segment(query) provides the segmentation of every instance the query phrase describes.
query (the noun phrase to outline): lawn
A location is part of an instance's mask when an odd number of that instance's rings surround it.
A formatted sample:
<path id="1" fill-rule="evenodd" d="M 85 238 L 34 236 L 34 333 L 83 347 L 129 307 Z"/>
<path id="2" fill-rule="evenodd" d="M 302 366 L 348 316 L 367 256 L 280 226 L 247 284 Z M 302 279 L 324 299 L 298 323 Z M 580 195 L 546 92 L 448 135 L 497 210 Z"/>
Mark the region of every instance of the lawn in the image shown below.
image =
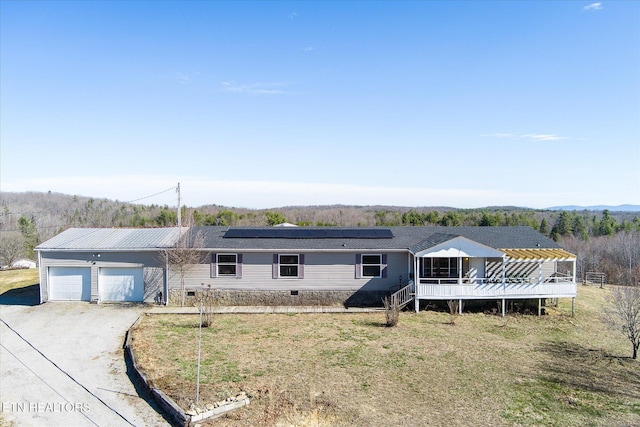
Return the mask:
<path id="1" fill-rule="evenodd" d="M 39 303 L 39 282 L 38 269 L 18 269 L 14 270 L 4 270 L 0 271 L 0 305 L 8 304 L 9 305 L 35 305 Z"/>
<path id="2" fill-rule="evenodd" d="M 576 318 L 570 317 L 570 300 L 562 301 L 558 309 L 548 309 L 548 316 L 510 315 L 505 318 L 479 313 L 466 313 L 453 319 L 448 313 L 430 311 L 402 312 L 397 328 L 384 327 L 384 314 L 320 314 L 218 315 L 214 320 L 214 327 L 203 329 L 200 399 L 202 403 L 214 402 L 244 390 L 251 399 L 251 404 L 215 421 L 216 426 L 285 425 L 393 425 L 594 426 L 640 425 L 640 362 L 630 359 L 631 347 L 621 333 L 607 329 L 600 317 L 608 289 L 579 286 Z M 195 399 L 198 316 L 151 315 L 145 317 L 133 334 L 133 344 L 139 363 L 155 384 L 185 409 Z"/>
<path id="3" fill-rule="evenodd" d="M 13 270 L 0 270 L 0 295 L 10 290 L 36 285 L 39 283 L 38 269 L 17 269 Z"/>

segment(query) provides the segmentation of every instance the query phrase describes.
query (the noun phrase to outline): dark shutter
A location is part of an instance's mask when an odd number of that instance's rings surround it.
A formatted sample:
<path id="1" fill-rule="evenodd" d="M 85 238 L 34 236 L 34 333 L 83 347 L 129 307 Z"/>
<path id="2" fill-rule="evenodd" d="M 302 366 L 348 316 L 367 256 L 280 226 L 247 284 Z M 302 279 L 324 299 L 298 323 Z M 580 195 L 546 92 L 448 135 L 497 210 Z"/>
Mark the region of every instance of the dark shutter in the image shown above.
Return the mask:
<path id="1" fill-rule="evenodd" d="M 272 273 L 272 277 L 273 279 L 277 279 L 278 277 L 278 268 L 279 268 L 278 264 L 279 258 L 278 254 L 273 254 Z"/>
<path id="2" fill-rule="evenodd" d="M 355 277 L 356 279 L 360 279 L 361 277 L 362 266 L 361 265 L 362 255 L 360 254 L 356 254 L 356 266 Z"/>
<path id="3" fill-rule="evenodd" d="M 243 255 L 241 254 L 237 254 L 236 276 L 237 280 L 238 279 L 242 278 L 242 263 Z"/>
<path id="4" fill-rule="evenodd" d="M 382 271 L 381 274 L 382 278 L 386 278 L 387 276 L 387 254 L 382 254 L 381 257 L 381 263 L 382 263 L 381 267 Z"/>
<path id="5" fill-rule="evenodd" d="M 305 255 L 300 253 L 299 258 L 298 277 L 299 279 L 303 279 L 304 277 L 304 273 Z"/>
<path id="6" fill-rule="evenodd" d="M 212 253 L 211 256 L 211 261 L 210 276 L 211 278 L 215 278 L 217 275 L 217 255 L 216 253 Z"/>

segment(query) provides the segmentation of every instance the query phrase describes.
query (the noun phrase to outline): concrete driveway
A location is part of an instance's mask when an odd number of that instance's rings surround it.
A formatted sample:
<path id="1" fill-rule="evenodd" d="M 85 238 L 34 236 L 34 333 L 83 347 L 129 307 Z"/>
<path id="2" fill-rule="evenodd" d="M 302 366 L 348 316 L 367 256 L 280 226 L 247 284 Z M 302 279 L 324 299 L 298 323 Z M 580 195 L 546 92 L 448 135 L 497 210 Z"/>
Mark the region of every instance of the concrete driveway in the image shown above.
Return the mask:
<path id="1" fill-rule="evenodd" d="M 5 301 L 0 303 L 0 413 L 5 424 L 22 426 L 169 426 L 168 422 L 145 399 L 140 397 L 128 375 L 122 346 L 126 331 L 146 309 L 140 305 L 96 305 L 83 302 L 52 302 L 41 305 L 9 305 Z"/>

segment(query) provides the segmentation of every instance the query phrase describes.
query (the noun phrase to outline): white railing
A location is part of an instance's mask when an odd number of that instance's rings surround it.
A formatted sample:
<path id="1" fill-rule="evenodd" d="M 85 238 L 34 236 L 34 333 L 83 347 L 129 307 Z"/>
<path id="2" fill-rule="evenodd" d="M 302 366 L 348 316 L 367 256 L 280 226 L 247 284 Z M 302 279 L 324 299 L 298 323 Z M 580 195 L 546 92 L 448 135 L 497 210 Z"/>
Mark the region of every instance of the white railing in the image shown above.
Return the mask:
<path id="1" fill-rule="evenodd" d="M 555 276 L 540 279 L 532 278 L 507 278 L 503 279 L 485 278 L 469 278 L 451 279 L 421 278 L 416 286 L 416 297 L 421 299 L 476 298 L 494 298 L 514 297 L 521 298 L 542 296 L 546 297 L 561 296 L 574 296 L 576 292 L 576 284 L 573 278 L 564 276 Z"/>
<path id="2" fill-rule="evenodd" d="M 391 307 L 402 307 L 409 303 L 413 299 L 414 285 L 411 280 L 408 285 L 402 288 L 398 291 L 392 294 L 390 297 Z"/>

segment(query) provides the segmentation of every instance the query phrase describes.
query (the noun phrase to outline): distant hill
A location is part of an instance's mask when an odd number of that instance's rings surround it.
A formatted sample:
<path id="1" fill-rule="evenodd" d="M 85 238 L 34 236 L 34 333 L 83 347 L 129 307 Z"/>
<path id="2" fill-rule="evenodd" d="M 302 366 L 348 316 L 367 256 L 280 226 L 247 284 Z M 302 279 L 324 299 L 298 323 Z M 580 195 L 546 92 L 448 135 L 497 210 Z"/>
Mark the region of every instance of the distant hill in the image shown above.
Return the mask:
<path id="1" fill-rule="evenodd" d="M 329 226 L 452 225 L 525 225 L 539 230 L 544 219 L 546 233 L 550 233 L 561 211 L 571 211 L 582 218 L 588 226 L 593 226 L 594 220 L 601 217 L 603 210 L 608 209 L 617 223 L 638 221 L 640 205 L 604 206 L 568 206 L 551 208 L 547 210 L 508 206 L 492 206 L 475 209 L 459 209 L 447 207 L 359 206 L 339 205 L 321 206 L 294 206 L 266 209 L 249 209 L 228 207 L 210 204 L 198 207 L 183 207 L 183 219 L 192 220 L 194 225 L 263 226 L 270 223 L 269 215 L 280 214 L 285 222 L 300 225 Z M 177 214 L 176 207 L 134 204 L 112 200 L 54 193 L 28 192 L 23 193 L 1 192 L 0 197 L 0 232 L 16 232 L 22 230 L 18 223 L 21 218 L 34 226 L 39 241 L 44 241 L 68 227 L 162 227 L 176 224 Z"/>
<path id="2" fill-rule="evenodd" d="M 589 206 L 578 206 L 574 205 L 560 206 L 550 207 L 546 210 L 563 211 L 581 211 L 585 210 L 590 211 L 599 211 L 608 210 L 612 212 L 640 212 L 640 205 L 623 204 L 618 206 L 599 205 Z"/>

